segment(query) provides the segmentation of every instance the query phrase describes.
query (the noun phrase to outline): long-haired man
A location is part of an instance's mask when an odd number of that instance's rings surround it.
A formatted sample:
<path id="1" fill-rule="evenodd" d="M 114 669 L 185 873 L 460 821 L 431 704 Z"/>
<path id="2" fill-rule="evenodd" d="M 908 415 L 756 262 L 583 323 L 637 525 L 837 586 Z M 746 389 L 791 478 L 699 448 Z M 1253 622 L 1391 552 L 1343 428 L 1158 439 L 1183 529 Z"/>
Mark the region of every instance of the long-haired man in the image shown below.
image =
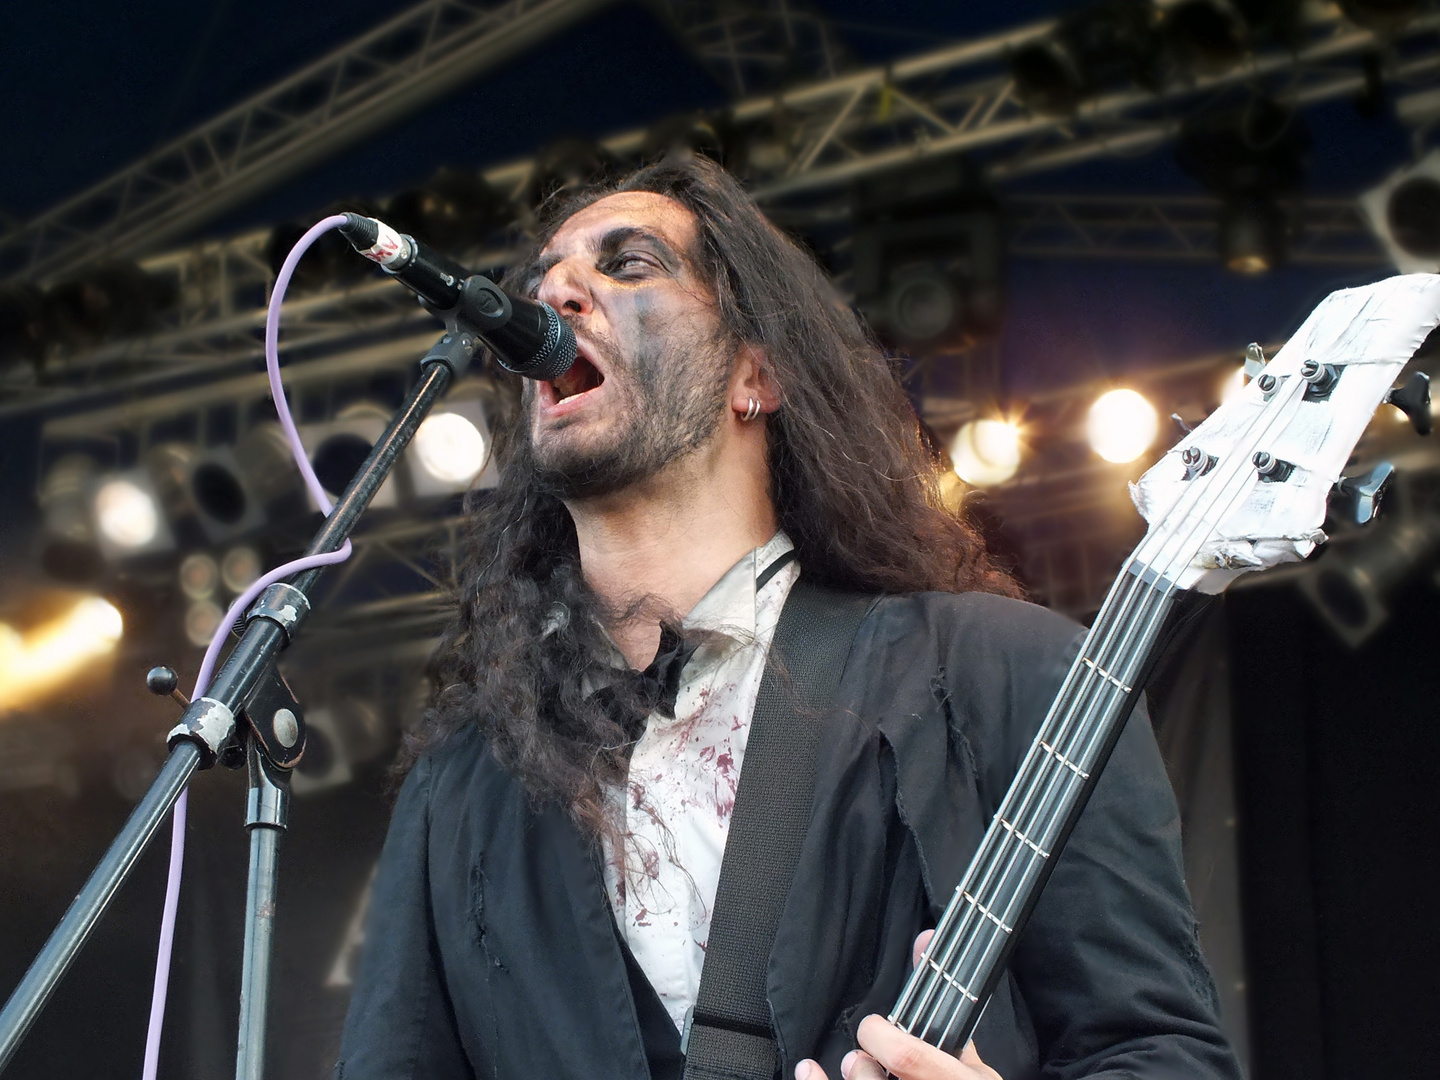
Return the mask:
<path id="1" fill-rule="evenodd" d="M 810 257 L 767 222 L 740 185 L 709 161 L 663 162 L 557 208 L 511 283 L 554 306 L 575 330 L 580 356 L 572 371 L 551 383 L 527 383 L 501 454 L 500 486 L 475 514 L 456 616 L 436 655 L 437 696 L 415 737 L 373 895 L 366 953 L 336 1072 L 340 1077 L 679 1077 L 681 1034 L 702 978 L 710 920 L 758 688 L 786 598 L 797 579 L 875 598 L 858 629 L 823 740 L 808 830 L 767 965 L 771 1037 L 782 1075 L 1021 1080 L 1030 1076 L 1238 1077 L 1223 1036 L 1180 870 L 1177 813 L 1143 710 L 1136 710 L 973 1038 L 956 1060 L 883 1021 L 912 964 L 914 942 L 942 910 L 1054 695 L 1075 645 L 1074 625 L 1021 601 L 974 532 L 939 503 L 936 468 L 894 372 Z"/>

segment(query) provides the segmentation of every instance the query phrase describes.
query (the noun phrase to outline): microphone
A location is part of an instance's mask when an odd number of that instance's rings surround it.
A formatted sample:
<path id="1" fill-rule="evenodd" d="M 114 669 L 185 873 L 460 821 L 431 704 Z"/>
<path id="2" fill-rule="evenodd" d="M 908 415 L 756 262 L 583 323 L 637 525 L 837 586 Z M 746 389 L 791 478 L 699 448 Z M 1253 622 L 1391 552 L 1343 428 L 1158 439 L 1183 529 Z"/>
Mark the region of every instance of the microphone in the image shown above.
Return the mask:
<path id="1" fill-rule="evenodd" d="M 577 354 L 573 331 L 549 304 L 511 295 L 486 278 L 471 271 L 379 220 L 348 212 L 338 229 L 360 254 L 372 260 L 414 292 L 433 310 L 455 318 L 478 335 L 495 355 L 502 368 L 532 379 L 547 381 L 559 377 L 571 367 Z"/>

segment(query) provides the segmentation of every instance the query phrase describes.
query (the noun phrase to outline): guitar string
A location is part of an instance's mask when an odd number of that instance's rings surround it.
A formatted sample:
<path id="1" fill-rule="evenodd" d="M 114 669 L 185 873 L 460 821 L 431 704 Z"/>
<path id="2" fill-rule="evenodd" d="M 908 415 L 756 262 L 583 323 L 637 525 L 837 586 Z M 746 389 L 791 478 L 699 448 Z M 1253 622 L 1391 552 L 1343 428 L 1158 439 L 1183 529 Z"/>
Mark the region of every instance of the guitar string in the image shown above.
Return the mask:
<path id="1" fill-rule="evenodd" d="M 1044 840 L 1069 808 L 1071 790 L 1075 780 L 1085 781 L 1064 762 L 1084 763 L 1094 750 L 1096 741 L 1103 732 L 1105 724 L 1094 725 L 1095 718 L 1114 706 L 1117 687 L 1097 669 L 1102 662 L 1107 672 L 1116 677 L 1129 673 L 1137 659 L 1134 647 L 1144 643 L 1154 630 L 1162 613 L 1168 610 L 1168 600 L 1177 587 L 1169 577 L 1179 563 L 1194 557 L 1186 552 L 1199 530 L 1206 527 L 1205 515 L 1226 497 L 1228 486 L 1245 471 L 1243 463 L 1249 459 L 1238 454 L 1232 459 L 1231 476 L 1216 478 L 1223 482 L 1204 486 L 1217 494 L 1187 535 L 1172 531 L 1158 543 L 1150 542 L 1149 546 L 1156 554 L 1147 561 L 1139 562 L 1140 573 L 1135 573 L 1137 562 L 1133 560 L 1124 573 L 1130 577 L 1124 598 L 1113 619 L 1107 619 L 1105 626 L 1098 620 L 1091 636 L 1103 629 L 1104 637 L 1098 649 L 1092 654 L 1092 642 L 1086 642 L 1056 700 L 1058 706 L 1065 698 L 1068 690 L 1074 690 L 1074 701 L 1066 703 L 1060 733 L 1050 732 L 1051 738 L 1046 740 L 1056 753 L 1035 753 L 1038 747 L 1034 745 L 1025 766 L 1036 765 L 1035 774 L 1030 777 L 1027 791 L 1019 812 L 1006 819 L 1011 828 L 1007 829 L 993 863 L 1004 861 L 1004 849 L 1012 848 L 998 890 L 1010 885 L 1015 892 L 1007 902 L 1004 914 L 1008 915 L 1032 870 L 1037 852 L 1030 851 L 1025 843 L 1026 835 L 1035 844 L 1037 831 L 1030 819 L 1037 814 L 1031 803 L 1036 784 L 1045 779 L 1041 808 L 1048 806 L 1057 798 L 1055 779 L 1064 781 L 1058 794 L 1059 804 L 1049 813 L 1049 819 L 1038 830 L 1039 839 Z M 1252 438 L 1257 446 L 1269 433 L 1269 428 L 1279 421 L 1299 395 L 1296 391 L 1305 383 L 1297 378 L 1283 395 L 1278 409 L 1262 409 L 1240 434 L 1236 444 Z M 968 917 L 963 921 L 972 925 L 954 928 L 962 934 L 967 930 L 973 931 L 973 925 L 988 911 L 991 917 L 986 922 L 1004 923 L 1006 918 L 994 916 L 995 903 L 983 904 L 980 898 L 987 891 L 994 868 L 992 864 L 984 887 L 977 888 L 963 907 Z M 1118 644 L 1114 643 L 1115 631 L 1128 620 L 1130 607 L 1137 597 L 1143 602 L 1150 599 L 1152 609 L 1148 623 L 1143 632 L 1137 634 L 1134 627 L 1127 628 Z M 931 985 L 920 1006 L 922 1015 L 911 1022 L 911 1026 L 923 1019 L 927 1029 L 934 1022 L 936 1010 L 943 1005 L 946 994 L 933 1007 L 925 1008 L 940 984 L 935 972 L 928 972 Z M 1143 578 L 1178 540 L 1177 547 L 1170 556 L 1162 578 L 1168 587 L 1162 590 L 1150 588 Z M 1183 507 L 1183 498 L 1169 511 L 1173 515 L 1178 512 L 1182 522 L 1194 512 L 1200 497 L 1197 493 L 1189 507 Z M 1082 754 L 1074 754 L 1075 743 L 1089 727 L 1090 743 Z M 1028 854 L 1028 865 L 1021 869 L 1019 881 L 1014 880 L 1016 855 Z M 1241 483 L 1231 497 L 1232 502 L 1242 501 L 1253 488 Z M 959 938 L 947 932 L 948 946 L 940 951 L 951 954 Z M 934 963 L 937 941 L 926 952 L 924 960 Z M 942 1042 L 960 1012 L 964 1011 L 963 1007 L 952 1012 L 951 1022 L 942 1036 Z M 1256 439 L 1254 428 L 1268 417 L 1270 422 Z M 944 955 L 938 963 L 949 969 L 954 961 L 953 956 Z M 998 924 L 989 934 L 990 943 L 998 941 L 996 931 L 1005 932 Z M 1074 676 L 1082 667 L 1087 669 L 1076 689 Z M 1068 731 L 1069 719 L 1077 719 L 1083 715 L 1084 720 Z M 968 954 L 974 950 L 968 946 L 961 959 L 969 959 Z M 988 947 L 983 950 L 981 961 L 991 951 Z M 1089 691 L 1098 687 L 1102 690 L 1097 695 Z M 1113 660 L 1108 654 L 1113 646 L 1115 651 Z M 1091 656 L 1091 664 L 1083 663 L 1087 656 Z M 1108 611 L 1109 599 L 1101 611 Z M 936 938 L 941 938 L 941 930 L 936 930 Z M 1200 492 L 1199 485 L 1190 491 Z M 896 1014 L 905 1010 L 897 1006 Z M 1051 758 L 1053 765 L 1045 761 L 1047 757 Z M 962 898 L 958 889 L 956 900 Z M 964 882 L 969 883 L 969 872 Z M 1115 584 L 1125 583 L 1123 578 Z M 957 902 L 953 907 L 963 906 Z M 937 973 L 943 978 L 946 973 Z"/>
<path id="2" fill-rule="evenodd" d="M 1193 543 L 1197 530 L 1205 527 L 1203 517 L 1192 530 L 1186 536 L 1172 531 L 1170 537 L 1160 544 L 1159 548 L 1163 552 L 1170 542 L 1180 540 L 1180 550 L 1175 552 L 1171 557 L 1165 578 L 1170 587 L 1163 591 L 1148 589 L 1142 590 L 1143 583 L 1143 577 L 1133 577 L 1129 585 L 1129 594 L 1122 605 L 1122 611 L 1121 618 L 1107 627 L 1106 641 L 1102 643 L 1100 650 L 1102 656 L 1108 650 L 1110 641 L 1113 637 L 1113 630 L 1116 625 L 1122 625 L 1124 621 L 1123 611 L 1138 592 L 1148 592 L 1155 603 L 1155 609 L 1151 614 L 1151 625 L 1147 628 L 1145 633 L 1137 636 L 1133 633 L 1128 633 L 1120 646 L 1121 651 L 1130 646 L 1138 643 L 1146 638 L 1153 629 L 1155 621 L 1166 609 L 1166 604 L 1175 587 L 1169 578 L 1169 573 L 1181 560 L 1189 544 Z M 1262 441 L 1269 433 L 1268 428 L 1281 419 L 1295 396 L 1292 387 L 1280 403 L 1278 409 L 1265 409 L 1251 422 L 1241 434 L 1237 442 L 1245 439 L 1254 437 L 1254 429 L 1257 424 L 1268 417 L 1270 421 L 1266 431 L 1262 432 L 1256 442 Z M 1218 485 L 1218 492 L 1210 506 L 1206 508 L 1207 512 L 1213 509 L 1216 502 L 1225 498 L 1227 489 L 1232 481 L 1243 473 L 1243 464 L 1232 468 L 1229 477 L 1221 476 L 1216 477 L 1223 482 Z M 1066 781 L 1065 787 L 1073 786 L 1074 775 L 1069 771 L 1062 768 L 1051 772 L 1050 781 L 1046 786 L 1047 792 L 1046 799 L 1054 796 L 1054 778 L 1059 777 Z M 1065 812 L 1066 807 L 1062 804 L 1051 816 L 1050 821 L 1044 825 L 1042 832 L 1047 835 L 1061 813 Z M 1248 495 L 1250 489 L 1241 484 L 1230 498 L 1232 503 L 1238 502 Z M 1087 750 L 1085 755 L 1080 755 L 1083 760 L 1094 747 L 1095 740 L 1103 730 L 1103 726 L 1092 729 L 1091 740 L 1091 745 Z M 1082 685 L 1081 692 L 1082 699 L 1090 696 L 1084 692 L 1096 684 L 1092 675 L 1087 677 Z M 1091 696 L 1089 701 L 1085 703 L 1084 710 L 1093 714 L 1095 710 L 1102 703 Z M 1112 700 L 1104 703 L 1107 707 L 1113 703 L 1114 689 L 1108 682 L 1104 686 L 1108 692 L 1104 696 Z M 925 1010 L 929 1015 L 922 1017 L 926 1020 L 927 1028 L 934 1018 L 934 1010 Z M 1195 509 L 1193 505 L 1181 512 L 1181 520 Z M 1010 861 L 1011 867 L 1007 868 L 1006 879 L 1010 879 L 1014 861 L 1013 856 Z M 953 946 L 959 942 L 953 940 L 945 951 L 947 954 L 953 952 Z M 1076 736 L 1085 728 L 1086 724 L 1077 725 Z M 998 940 L 992 930 L 989 937 L 991 943 Z M 1010 846 L 1010 838 L 1006 837 L 1002 848 Z M 1172 515 L 1176 510 L 1181 510 L 1180 501 L 1177 501 L 1176 507 L 1172 509 Z M 987 944 L 981 959 L 991 951 Z M 1024 828 L 1031 828 L 1028 820 L 1020 831 L 1024 833 Z M 1147 570 L 1154 568 L 1154 562 L 1145 565 Z M 1213 491 L 1217 488 L 1215 484 L 1205 486 Z M 1106 659 L 1107 665 L 1113 667 L 1118 666 Z M 1135 658 L 1132 656 L 1126 663 L 1133 664 Z M 1031 855 L 1029 862 L 1033 868 L 1034 859 Z M 1237 454 L 1236 461 L 1243 461 L 1247 459 L 1241 458 Z M 973 924 L 976 919 L 967 919 L 966 922 Z M 1100 624 L 1097 620 L 1096 630 L 1100 630 Z M 927 1001 L 933 994 L 925 994 Z M 1195 496 L 1194 502 L 1199 502 L 1199 496 Z M 1017 884 L 1023 885 L 1024 877 Z M 1227 507 L 1227 515 L 1233 507 Z M 1070 752 L 1070 756 L 1074 757 L 1073 748 Z M 1032 754 L 1030 759 L 1034 760 L 1036 756 Z M 1035 780 L 1033 777 L 1031 783 L 1032 788 Z M 1027 818 L 1030 813 L 1027 808 L 1026 814 Z M 973 950 L 967 948 L 966 954 Z M 949 957 L 945 961 L 948 967 Z M 952 1015 L 952 1024 L 956 1017 Z M 1190 490 L 1198 491 L 1198 487 Z M 1009 904 L 1013 904 L 1013 896 Z M 1072 705 L 1071 708 L 1080 708 Z M 983 891 L 976 889 L 977 893 Z M 1153 551 L 1155 545 L 1151 545 Z M 930 989 L 934 990 L 934 984 Z M 1032 762 L 1027 761 L 1027 765 Z M 967 909 L 967 914 L 971 913 Z"/>

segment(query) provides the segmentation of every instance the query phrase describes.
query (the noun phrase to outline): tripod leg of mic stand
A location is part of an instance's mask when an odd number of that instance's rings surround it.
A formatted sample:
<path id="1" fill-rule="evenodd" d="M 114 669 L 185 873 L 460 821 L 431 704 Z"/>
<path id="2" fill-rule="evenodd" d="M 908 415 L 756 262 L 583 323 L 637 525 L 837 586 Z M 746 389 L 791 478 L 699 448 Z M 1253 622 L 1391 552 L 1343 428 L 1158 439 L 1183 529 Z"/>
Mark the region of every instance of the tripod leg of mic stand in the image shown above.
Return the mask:
<path id="1" fill-rule="evenodd" d="M 172 751 L 162 769 L 76 897 L 0 1013 L 0 1072 L 4 1067 L 112 899 L 129 874 L 200 763 L 200 751 L 194 743 L 182 742 Z"/>
<path id="2" fill-rule="evenodd" d="M 249 786 L 246 825 L 250 835 L 250 853 L 236 1073 L 237 1080 L 262 1080 L 264 1065 L 270 958 L 272 954 L 279 838 L 288 823 L 289 775 L 271 764 L 252 737 L 248 741 Z"/>

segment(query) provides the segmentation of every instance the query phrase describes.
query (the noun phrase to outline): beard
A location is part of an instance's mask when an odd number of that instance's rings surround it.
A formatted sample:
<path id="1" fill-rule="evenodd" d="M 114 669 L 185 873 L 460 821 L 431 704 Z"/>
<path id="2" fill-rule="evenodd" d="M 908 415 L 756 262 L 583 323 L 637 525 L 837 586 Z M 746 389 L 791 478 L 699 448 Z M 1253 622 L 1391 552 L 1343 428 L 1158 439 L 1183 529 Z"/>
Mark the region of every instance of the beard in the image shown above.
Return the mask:
<path id="1" fill-rule="evenodd" d="M 615 420 L 611 430 L 614 438 L 604 446 L 579 446 L 560 438 L 545 446 L 530 440 L 534 484 L 540 491 L 566 501 L 608 496 L 648 479 L 703 446 L 721 425 L 727 402 L 730 368 L 723 335 L 689 337 L 679 340 L 659 333 L 645 336 L 629 362 L 611 340 L 593 337 L 595 350 L 605 359 Z"/>

